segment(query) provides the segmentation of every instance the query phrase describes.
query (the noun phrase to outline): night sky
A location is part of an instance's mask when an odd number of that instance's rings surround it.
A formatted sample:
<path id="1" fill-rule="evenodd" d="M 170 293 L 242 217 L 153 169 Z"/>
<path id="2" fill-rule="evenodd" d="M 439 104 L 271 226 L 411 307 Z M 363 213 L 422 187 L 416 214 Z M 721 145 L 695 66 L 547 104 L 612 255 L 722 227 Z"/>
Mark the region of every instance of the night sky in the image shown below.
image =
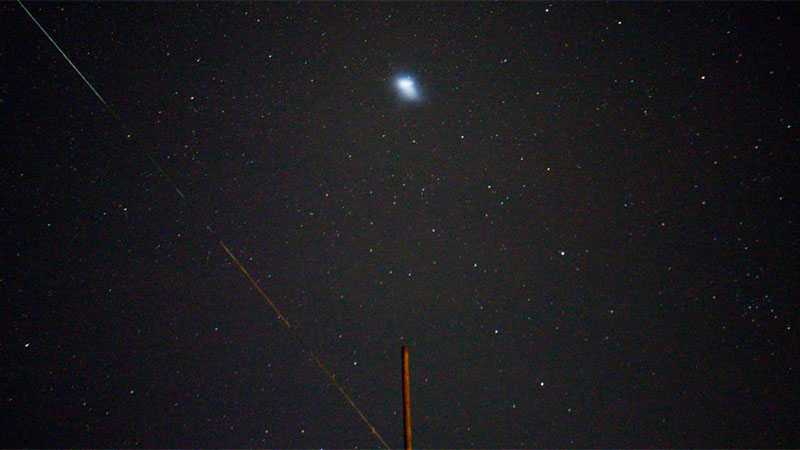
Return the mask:
<path id="1" fill-rule="evenodd" d="M 32 3 L 27 6 L 128 127 L 117 121 L 17 3 L 0 3 L 0 189 L 2 326 L 0 330 L 0 447 L 379 447 L 380 443 L 312 359 L 307 349 L 315 351 L 392 448 L 402 446 L 401 345 L 410 350 L 413 441 L 418 448 L 601 447 L 800 447 L 800 289 L 800 3 L 231 3 Z M 207 225 L 220 236 L 294 326 L 291 332 L 228 257 Z M 183 200 L 147 157 L 148 151 L 190 201 Z"/>

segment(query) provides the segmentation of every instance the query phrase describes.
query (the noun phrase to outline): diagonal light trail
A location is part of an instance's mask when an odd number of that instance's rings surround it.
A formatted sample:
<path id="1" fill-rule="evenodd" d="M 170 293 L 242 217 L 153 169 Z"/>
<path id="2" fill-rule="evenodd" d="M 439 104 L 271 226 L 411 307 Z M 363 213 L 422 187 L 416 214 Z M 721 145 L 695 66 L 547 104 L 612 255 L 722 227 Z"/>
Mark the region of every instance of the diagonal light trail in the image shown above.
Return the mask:
<path id="1" fill-rule="evenodd" d="M 289 328 L 291 334 L 302 346 L 333 385 L 341 394 L 383 446 L 388 450 L 390 447 L 356 404 L 317 355 L 303 339 L 299 329 L 288 321 L 275 304 L 267 295 L 245 267 L 233 253 L 218 234 L 210 225 L 206 224 L 205 228 L 215 239 L 227 255 L 255 288 L 258 293 L 269 305 L 275 312 L 280 320 Z M 133 135 L 127 125 L 116 112 L 103 98 L 91 83 L 21 1 L 16 1 L 64 58 L 100 101 L 111 115 L 120 123 L 126 134 L 126 138 L 130 139 Z M 179 188 L 177 184 L 161 166 L 157 161 L 152 152 L 139 141 L 137 147 L 150 161 L 161 175 L 185 202 L 196 217 L 201 217 L 199 209 L 189 197 Z"/>

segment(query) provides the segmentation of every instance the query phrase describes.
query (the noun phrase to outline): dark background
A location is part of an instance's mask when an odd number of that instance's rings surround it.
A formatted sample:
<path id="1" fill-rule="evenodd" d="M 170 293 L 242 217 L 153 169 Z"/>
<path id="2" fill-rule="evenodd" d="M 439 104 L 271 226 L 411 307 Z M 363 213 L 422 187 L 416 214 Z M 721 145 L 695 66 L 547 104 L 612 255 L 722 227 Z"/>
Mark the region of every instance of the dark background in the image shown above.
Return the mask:
<path id="1" fill-rule="evenodd" d="M 800 160 L 800 6 L 796 3 L 395 3 L 130 3 L 28 3 L 28 7 L 132 130 L 131 139 L 18 5 L 0 3 L 1 266 L 1 446 L 53 447 L 376 447 L 379 443 L 204 228 L 214 226 L 390 444 L 401 446 L 400 345 L 410 347 L 415 447 L 800 447 L 798 376 L 798 164 Z M 425 94 L 419 104 L 398 101 L 392 83 L 400 75 L 412 76 Z M 199 208 L 195 214 L 146 159 L 143 144 Z"/>

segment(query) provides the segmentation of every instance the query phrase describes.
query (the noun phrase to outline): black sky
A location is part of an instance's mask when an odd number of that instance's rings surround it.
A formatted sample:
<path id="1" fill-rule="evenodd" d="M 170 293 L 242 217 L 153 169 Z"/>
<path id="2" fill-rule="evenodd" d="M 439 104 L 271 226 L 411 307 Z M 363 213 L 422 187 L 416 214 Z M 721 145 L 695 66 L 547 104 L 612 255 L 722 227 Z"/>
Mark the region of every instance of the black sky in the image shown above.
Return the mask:
<path id="1" fill-rule="evenodd" d="M 2 256 L 0 262 L 2 381 L 0 446 L 10 447 L 376 447 L 379 443 L 220 248 L 205 226 L 216 229 L 392 446 L 401 446 L 400 345 L 410 346 L 415 447 L 799 447 L 798 318 L 800 111 L 800 6 L 796 3 L 29 3 L 29 9 L 131 129 L 130 138 L 16 2 L 0 3 L 0 104 Z M 411 76 L 423 92 L 419 103 L 399 100 L 393 85 L 398 76 Z M 192 211 L 146 158 L 143 145 L 198 207 Z"/>

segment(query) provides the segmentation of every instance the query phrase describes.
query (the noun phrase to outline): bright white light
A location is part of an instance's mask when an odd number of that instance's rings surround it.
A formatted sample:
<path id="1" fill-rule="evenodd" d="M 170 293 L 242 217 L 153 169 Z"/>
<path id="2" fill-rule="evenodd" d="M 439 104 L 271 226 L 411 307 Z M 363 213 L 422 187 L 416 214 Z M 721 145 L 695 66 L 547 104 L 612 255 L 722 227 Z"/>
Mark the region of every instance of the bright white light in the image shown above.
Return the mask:
<path id="1" fill-rule="evenodd" d="M 400 95 L 403 99 L 412 101 L 414 100 L 418 100 L 420 96 L 418 89 L 414 81 L 409 77 L 404 77 L 396 79 L 396 86 L 398 90 Z"/>

